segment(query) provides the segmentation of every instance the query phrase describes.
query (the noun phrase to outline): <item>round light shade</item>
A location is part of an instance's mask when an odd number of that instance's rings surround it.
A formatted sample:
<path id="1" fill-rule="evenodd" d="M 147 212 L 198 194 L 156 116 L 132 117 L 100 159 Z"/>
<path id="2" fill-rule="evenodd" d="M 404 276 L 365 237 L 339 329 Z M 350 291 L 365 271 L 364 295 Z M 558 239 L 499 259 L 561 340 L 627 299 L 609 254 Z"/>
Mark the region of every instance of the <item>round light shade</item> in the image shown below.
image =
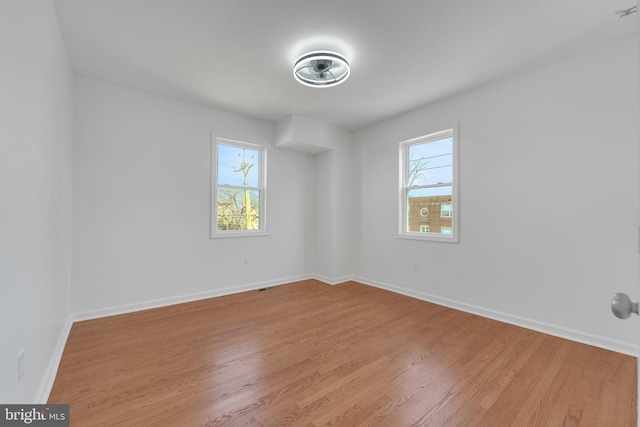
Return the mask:
<path id="1" fill-rule="evenodd" d="M 349 64 L 345 57 L 334 52 L 322 51 L 314 51 L 301 56 L 294 64 L 293 73 L 297 81 L 306 86 L 322 88 L 335 86 L 347 80 L 350 74 L 350 69 Z"/>

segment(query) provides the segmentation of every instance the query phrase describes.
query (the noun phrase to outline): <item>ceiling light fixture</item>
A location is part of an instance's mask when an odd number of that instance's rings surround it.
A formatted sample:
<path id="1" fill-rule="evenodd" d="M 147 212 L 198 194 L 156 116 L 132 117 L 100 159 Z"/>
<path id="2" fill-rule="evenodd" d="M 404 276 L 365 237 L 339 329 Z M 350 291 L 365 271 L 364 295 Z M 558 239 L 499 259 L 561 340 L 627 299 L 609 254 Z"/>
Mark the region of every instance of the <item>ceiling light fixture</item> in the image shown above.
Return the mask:
<path id="1" fill-rule="evenodd" d="M 293 72 L 295 79 L 302 84 L 311 87 L 321 88 L 332 87 L 342 83 L 347 80 L 350 74 L 350 68 L 349 63 L 345 57 L 337 53 L 326 51 L 314 51 L 303 55 L 295 61 Z"/>

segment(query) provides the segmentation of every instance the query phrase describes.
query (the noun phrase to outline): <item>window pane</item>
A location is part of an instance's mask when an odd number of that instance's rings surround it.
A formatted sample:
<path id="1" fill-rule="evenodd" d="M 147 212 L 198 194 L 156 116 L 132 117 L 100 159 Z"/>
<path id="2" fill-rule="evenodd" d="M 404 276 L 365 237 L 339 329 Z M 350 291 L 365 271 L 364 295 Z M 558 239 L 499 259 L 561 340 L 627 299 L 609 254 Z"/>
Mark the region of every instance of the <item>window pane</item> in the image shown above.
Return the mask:
<path id="1" fill-rule="evenodd" d="M 451 126 L 442 127 L 420 137 L 410 139 L 399 143 L 400 165 L 400 228 L 398 237 L 419 240 L 457 243 L 459 222 L 453 218 L 459 218 L 457 189 L 458 165 L 458 123 Z"/>
<path id="2" fill-rule="evenodd" d="M 451 234 L 452 226 L 452 217 L 442 217 L 441 213 L 444 205 L 450 207 L 452 202 L 452 186 L 441 187 L 421 189 L 411 189 L 407 190 L 407 231 L 437 234 Z M 451 212 L 450 208 L 444 207 L 445 211 Z"/>
<path id="3" fill-rule="evenodd" d="M 239 188 L 219 188 L 217 195 L 217 212 L 218 216 L 217 227 L 218 230 L 260 230 L 260 217 L 259 213 L 260 201 L 260 193 L 256 190 L 246 190 Z"/>
<path id="4" fill-rule="evenodd" d="M 426 185 L 446 183 L 452 183 L 453 169 L 452 165 L 449 165 L 445 167 L 438 167 L 430 169 L 424 169 L 421 173 L 417 174 L 418 179 L 412 185 Z"/>
<path id="5" fill-rule="evenodd" d="M 218 185 L 246 186 L 259 188 L 259 151 L 250 149 L 222 144 L 218 144 Z"/>
<path id="6" fill-rule="evenodd" d="M 453 181 L 453 139 L 450 137 L 444 139 L 408 146 L 408 157 L 407 186 L 420 185 L 427 185 L 441 183 L 449 183 Z"/>
<path id="7" fill-rule="evenodd" d="M 407 194 L 408 198 L 415 197 L 443 196 L 449 196 L 449 200 L 451 200 L 452 190 L 452 186 L 444 186 L 440 187 L 411 189 L 407 189 Z M 437 212 L 439 215 L 440 209 L 438 206 Z"/>

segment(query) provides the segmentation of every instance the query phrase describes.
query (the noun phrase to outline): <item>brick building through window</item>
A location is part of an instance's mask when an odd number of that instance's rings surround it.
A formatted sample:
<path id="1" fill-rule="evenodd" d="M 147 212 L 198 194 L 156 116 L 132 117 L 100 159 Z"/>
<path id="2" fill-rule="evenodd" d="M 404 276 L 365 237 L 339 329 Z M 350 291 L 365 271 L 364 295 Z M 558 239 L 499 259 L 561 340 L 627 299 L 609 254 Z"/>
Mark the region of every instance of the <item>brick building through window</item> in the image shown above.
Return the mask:
<path id="1" fill-rule="evenodd" d="M 452 227 L 452 195 L 446 195 L 444 196 L 412 197 L 408 198 L 408 223 L 410 232 L 422 232 L 450 234 Z"/>

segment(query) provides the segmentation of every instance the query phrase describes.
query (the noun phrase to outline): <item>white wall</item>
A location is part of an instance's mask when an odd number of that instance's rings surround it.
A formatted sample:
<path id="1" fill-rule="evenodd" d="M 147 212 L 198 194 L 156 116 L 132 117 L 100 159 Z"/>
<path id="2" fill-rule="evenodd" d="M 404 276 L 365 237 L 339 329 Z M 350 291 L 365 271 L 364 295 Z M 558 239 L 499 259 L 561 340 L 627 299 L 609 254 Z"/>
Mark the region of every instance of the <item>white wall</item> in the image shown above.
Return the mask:
<path id="1" fill-rule="evenodd" d="M 307 277 L 313 267 L 314 181 L 314 158 L 308 154 L 274 148 L 274 124 L 251 118 L 118 86 L 79 76 L 76 81 L 76 131 L 74 141 L 74 256 L 72 311 L 83 318 L 263 286 Z M 218 136 L 267 146 L 268 224 L 269 236 L 217 239 L 209 239 L 211 133 Z M 244 267 L 245 256 L 251 257 L 251 267 Z"/>
<path id="2" fill-rule="evenodd" d="M 297 115 L 290 115 L 275 123 L 276 146 L 313 154 L 315 159 L 315 193 L 314 206 L 315 216 L 313 242 L 313 276 L 327 283 L 336 284 L 349 279 L 351 272 L 353 201 L 353 167 L 351 163 L 353 148 L 351 132 L 314 120 Z"/>
<path id="3" fill-rule="evenodd" d="M 351 155 L 353 150 L 351 133 L 332 126 L 325 125 L 321 133 L 326 142 L 321 145 L 330 147 L 330 151 L 316 154 L 316 167 L 315 184 L 316 188 L 315 211 L 316 209 L 314 244 L 314 268 L 313 272 L 315 277 L 328 283 L 335 284 L 349 279 L 351 272 L 352 234 L 351 221 L 353 213 L 353 205 L 352 201 L 353 191 Z"/>
<path id="4" fill-rule="evenodd" d="M 0 145 L 0 340 L 0 403 L 21 403 L 38 401 L 48 393 L 43 382 L 56 367 L 51 365 L 59 337 L 63 335 L 70 311 L 69 306 L 71 259 L 71 190 L 72 156 L 71 152 L 73 97 L 73 77 L 51 2 L 40 0 L 7 0 L 0 3 Z M 18 353 L 22 348 L 25 352 L 25 376 L 18 384 Z"/>
<path id="5" fill-rule="evenodd" d="M 354 274 L 363 281 L 474 312 L 631 353 L 637 351 L 637 317 L 625 323 L 611 316 L 608 299 L 616 291 L 627 292 L 637 301 L 638 275 L 637 231 L 639 214 L 638 42 L 635 36 L 391 119 L 356 132 L 354 139 L 359 166 L 360 199 L 356 216 Z M 398 207 L 398 142 L 421 135 L 434 127 L 460 121 L 461 235 L 459 244 L 413 241 L 396 238 Z M 412 260 L 421 260 L 422 271 L 412 271 Z"/>

